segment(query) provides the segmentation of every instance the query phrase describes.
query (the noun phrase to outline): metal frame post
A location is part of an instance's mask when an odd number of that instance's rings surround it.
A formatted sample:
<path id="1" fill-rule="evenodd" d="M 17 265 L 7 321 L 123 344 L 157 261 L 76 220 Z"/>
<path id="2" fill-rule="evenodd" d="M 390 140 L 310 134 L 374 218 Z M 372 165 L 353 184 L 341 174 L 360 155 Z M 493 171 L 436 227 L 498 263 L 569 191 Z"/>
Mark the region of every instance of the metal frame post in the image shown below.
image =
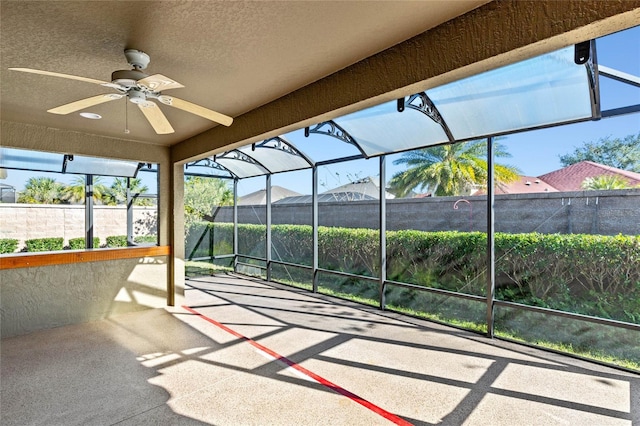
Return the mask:
<path id="1" fill-rule="evenodd" d="M 131 194 L 131 178 L 127 176 L 126 181 L 126 191 L 127 225 L 127 246 L 134 246 L 133 235 L 133 198 Z"/>
<path id="2" fill-rule="evenodd" d="M 487 138 L 487 166 L 488 170 L 487 179 L 487 268 L 487 293 L 486 297 L 487 309 L 487 337 L 493 338 L 494 334 L 494 312 L 495 290 L 495 265 L 494 210 L 494 154 L 493 137 Z"/>
<path id="3" fill-rule="evenodd" d="M 93 175 L 86 174 L 85 179 L 86 179 L 85 184 L 85 247 L 89 249 L 93 248 L 93 232 L 94 228 L 93 223 Z"/>
<path id="4" fill-rule="evenodd" d="M 266 280 L 271 281 L 272 242 L 271 225 L 271 174 L 267 174 L 266 177 L 265 187 L 266 197 L 266 217 L 265 221 L 266 225 L 266 239 L 265 243 L 266 247 Z"/>
<path id="5" fill-rule="evenodd" d="M 318 293 L 318 260 L 319 256 L 318 249 L 318 226 L 319 222 L 318 217 L 318 168 L 314 165 L 312 168 L 312 234 L 313 254 L 312 265 L 313 269 L 312 274 L 312 289 L 313 293 Z"/>
<path id="6" fill-rule="evenodd" d="M 238 249 L 238 212 L 237 199 L 238 179 L 234 177 L 233 182 L 233 255 L 234 253 L 233 262 L 233 271 L 237 272 L 239 250 Z"/>
<path id="7" fill-rule="evenodd" d="M 379 171 L 379 234 L 379 239 L 380 243 L 379 252 L 380 260 L 379 283 L 379 295 L 380 309 L 385 310 L 385 284 L 387 277 L 386 271 L 387 267 L 386 260 L 386 180 L 386 155 L 380 156 Z"/>

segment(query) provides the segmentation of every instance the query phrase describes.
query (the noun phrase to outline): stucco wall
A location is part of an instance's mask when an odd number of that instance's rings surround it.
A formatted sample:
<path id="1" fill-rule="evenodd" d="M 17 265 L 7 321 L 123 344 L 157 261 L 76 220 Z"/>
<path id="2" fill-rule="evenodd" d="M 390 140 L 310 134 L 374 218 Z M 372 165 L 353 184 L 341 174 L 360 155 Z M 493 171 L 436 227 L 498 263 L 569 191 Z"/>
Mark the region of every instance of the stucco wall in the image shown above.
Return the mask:
<path id="1" fill-rule="evenodd" d="M 22 249 L 25 240 L 36 238 L 63 237 L 65 246 L 71 238 L 85 237 L 85 210 L 83 205 L 47 205 L 25 204 L 0 204 L 0 238 L 10 238 L 19 240 L 18 250 Z M 101 246 L 105 244 L 107 236 L 126 235 L 127 227 L 127 219 L 126 206 L 102 206 L 94 206 L 94 237 L 99 237 Z M 133 212 L 134 236 L 143 235 L 157 235 L 157 209 L 153 207 L 134 207 Z"/>
<path id="2" fill-rule="evenodd" d="M 14 269 L 0 270 L 0 296 L 1 334 L 2 338 L 29 333 L 37 330 L 102 319 L 117 314 L 145 309 L 165 307 L 167 298 L 167 256 L 127 259 Z"/>

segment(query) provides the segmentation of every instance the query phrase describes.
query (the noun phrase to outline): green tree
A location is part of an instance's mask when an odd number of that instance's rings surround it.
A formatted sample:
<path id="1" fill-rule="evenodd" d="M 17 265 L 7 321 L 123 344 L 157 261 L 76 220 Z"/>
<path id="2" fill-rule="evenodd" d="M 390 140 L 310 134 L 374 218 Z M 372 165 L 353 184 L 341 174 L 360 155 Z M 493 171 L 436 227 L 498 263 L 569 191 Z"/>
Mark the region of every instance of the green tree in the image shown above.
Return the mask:
<path id="1" fill-rule="evenodd" d="M 625 189 L 629 189 L 633 187 L 628 182 L 620 176 L 616 175 L 601 175 L 599 176 L 586 178 L 582 183 L 582 188 L 586 190 L 606 190 Z"/>
<path id="2" fill-rule="evenodd" d="M 39 176 L 41 177 L 33 177 L 29 178 L 23 191 L 19 195 L 17 201 L 18 203 L 39 204 L 60 204 L 62 200 L 61 194 L 64 186 L 53 178 Z"/>
<path id="3" fill-rule="evenodd" d="M 86 187 L 85 178 L 80 176 L 76 176 L 70 185 L 64 186 L 61 192 L 62 199 L 67 202 L 73 204 L 84 204 Z M 106 186 L 101 183 L 101 178 L 98 176 L 93 176 L 93 197 L 94 201 L 98 202 L 102 201 L 103 197 L 107 190 Z"/>
<path id="4" fill-rule="evenodd" d="M 211 220 L 211 216 L 217 206 L 231 205 L 233 202 L 233 193 L 229 186 L 228 180 L 225 179 L 188 176 L 185 181 L 184 201 L 186 221 L 189 224 L 195 221 L 206 219 Z"/>
<path id="5" fill-rule="evenodd" d="M 407 169 L 394 175 L 390 182 L 390 190 L 400 197 L 404 197 L 415 188 L 432 191 L 435 196 L 447 196 L 460 195 L 473 186 L 486 190 L 488 165 L 487 161 L 487 145 L 485 140 L 476 140 L 471 142 L 450 144 L 411 151 L 402 155 L 394 164 L 407 164 Z M 515 167 L 495 164 L 495 179 L 498 184 L 515 181 L 518 177 L 518 171 Z M 510 157 L 504 146 L 494 142 L 494 157 Z"/>
<path id="6" fill-rule="evenodd" d="M 629 135 L 622 139 L 618 138 L 613 139 L 610 137 L 602 138 L 595 142 L 586 142 L 582 146 L 575 149 L 573 153 L 562 155 L 559 158 L 564 167 L 583 161 L 590 161 L 617 168 L 636 172 L 640 172 L 640 132 L 636 135 Z"/>
<path id="7" fill-rule="evenodd" d="M 103 197 L 105 204 L 110 205 L 126 204 L 127 184 L 127 178 L 115 178 L 112 184 L 106 191 Z M 148 187 L 142 184 L 141 178 L 131 178 L 129 183 L 132 196 L 136 194 L 148 194 Z M 153 204 L 153 200 L 146 198 L 136 198 L 133 204 L 137 206 L 148 206 Z"/>

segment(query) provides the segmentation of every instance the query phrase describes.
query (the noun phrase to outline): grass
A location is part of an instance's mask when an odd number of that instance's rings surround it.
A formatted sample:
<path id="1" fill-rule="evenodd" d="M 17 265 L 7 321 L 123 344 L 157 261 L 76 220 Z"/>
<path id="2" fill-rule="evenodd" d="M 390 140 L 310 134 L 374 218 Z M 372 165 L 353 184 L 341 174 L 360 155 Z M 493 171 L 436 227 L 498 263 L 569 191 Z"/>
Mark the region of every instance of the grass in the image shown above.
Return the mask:
<path id="1" fill-rule="evenodd" d="M 470 321 L 466 321 L 453 318 L 445 317 L 441 315 L 427 312 L 414 310 L 414 309 L 391 305 L 387 305 L 386 309 L 392 310 L 401 313 L 418 318 L 422 318 L 436 322 L 468 330 L 479 333 L 486 334 L 487 332 L 487 325 Z"/>
<path id="2" fill-rule="evenodd" d="M 640 363 L 629 359 L 624 359 L 596 351 L 586 350 L 576 348 L 569 344 L 541 340 L 531 341 L 522 338 L 512 333 L 496 330 L 495 335 L 502 338 L 517 342 L 543 347 L 551 350 L 575 355 L 581 357 L 604 363 L 618 366 L 627 369 L 638 371 L 640 372 Z"/>
<path id="3" fill-rule="evenodd" d="M 205 275 L 210 276 L 219 273 L 231 272 L 233 269 L 231 266 L 227 267 L 213 264 L 208 262 L 200 261 L 185 261 L 185 274 L 187 278 L 192 278 Z"/>

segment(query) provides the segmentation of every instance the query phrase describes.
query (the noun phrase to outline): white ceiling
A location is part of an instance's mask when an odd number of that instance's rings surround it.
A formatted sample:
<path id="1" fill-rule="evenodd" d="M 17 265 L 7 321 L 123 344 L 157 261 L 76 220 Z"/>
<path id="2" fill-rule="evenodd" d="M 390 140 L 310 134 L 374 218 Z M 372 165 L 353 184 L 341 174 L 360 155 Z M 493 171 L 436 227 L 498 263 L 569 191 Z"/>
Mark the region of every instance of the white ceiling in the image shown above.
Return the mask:
<path id="1" fill-rule="evenodd" d="M 174 134 L 157 136 L 135 105 L 120 100 L 92 107 L 90 111 L 103 115 L 103 120 L 90 120 L 79 117 L 78 113 L 59 115 L 47 113 L 48 109 L 84 98 L 114 91 L 98 85 L 54 77 L 9 71 L 8 67 L 25 67 L 110 81 L 111 71 L 129 68 L 123 54 L 125 47 L 146 51 L 152 59 L 147 74 L 162 73 L 186 86 L 167 93 L 234 117 L 245 113 L 484 4 L 486 0 L 432 1 L 316 1 L 294 2 L 276 1 L 192 2 L 170 1 L 11 1 L 2 0 L 0 13 L 1 67 L 1 104 L 0 117 L 4 120 L 140 141 L 169 146 L 212 128 L 216 124 L 183 111 L 164 106 L 160 107 L 176 130 Z M 130 133 L 124 135 L 126 114 Z"/>

